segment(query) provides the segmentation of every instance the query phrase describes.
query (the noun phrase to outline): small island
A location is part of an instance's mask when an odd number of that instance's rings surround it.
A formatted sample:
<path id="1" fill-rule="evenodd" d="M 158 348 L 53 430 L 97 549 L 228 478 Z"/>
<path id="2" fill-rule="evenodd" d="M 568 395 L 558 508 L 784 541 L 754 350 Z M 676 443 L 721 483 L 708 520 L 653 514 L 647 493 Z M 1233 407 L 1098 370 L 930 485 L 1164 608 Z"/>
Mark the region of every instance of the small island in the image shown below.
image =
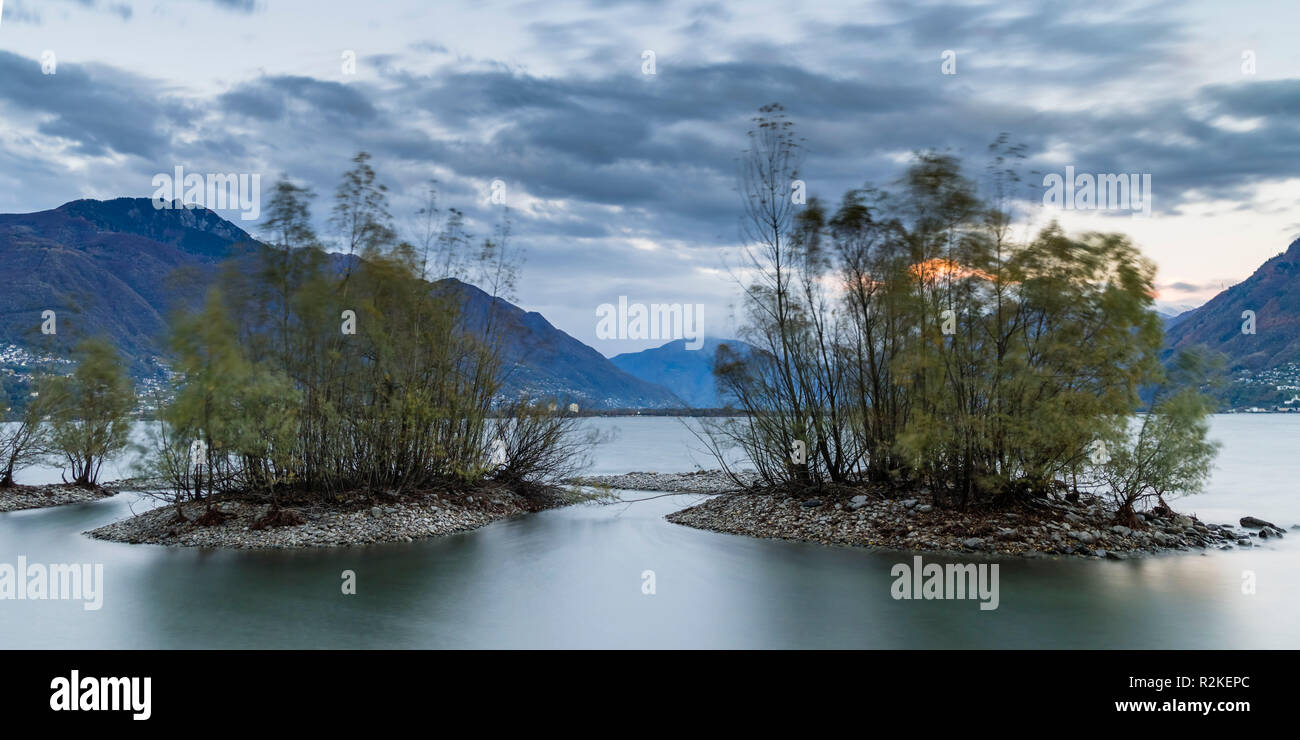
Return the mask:
<path id="1" fill-rule="evenodd" d="M 116 495 L 117 491 L 107 487 L 99 486 L 88 487 L 69 484 L 56 484 L 34 485 L 14 484 L 0 487 L 0 513 L 98 501 Z"/>
<path id="2" fill-rule="evenodd" d="M 665 493 L 709 495 L 707 500 L 667 515 L 668 522 L 705 530 L 755 537 L 912 552 L 955 553 L 1026 557 L 1065 556 L 1119 560 L 1163 553 L 1248 548 L 1285 535 L 1282 526 L 1251 516 L 1243 516 L 1237 524 L 1210 523 L 1160 507 L 1138 514 L 1136 529 L 1115 523 L 1116 512 L 1098 497 L 1080 497 L 1006 511 L 985 508 L 960 510 L 938 507 L 930 491 L 898 491 L 881 487 L 866 493 L 827 489 L 813 497 L 762 489 L 754 473 L 728 473 L 719 469 L 680 473 L 635 472 L 621 475 L 587 477 L 575 481 L 586 485 Z"/>
<path id="3" fill-rule="evenodd" d="M 312 227 L 312 192 L 285 178 L 276 185 L 267 211 L 266 239 L 232 247 L 213 284 L 169 317 L 167 382 L 138 397 L 128 371 L 129 360 L 106 336 L 79 337 L 69 352 L 70 373 L 58 367 L 35 376 L 16 421 L 0 429 L 1 506 L 23 508 L 103 498 L 99 475 L 106 459 L 134 459 L 134 476 L 113 487 L 143 494 L 160 505 L 87 533 L 93 537 L 120 542 L 231 548 L 321 547 L 402 541 L 466 531 L 498 520 L 601 496 L 560 485 L 586 464 L 586 453 L 600 436 L 581 427 L 580 408 L 567 398 L 508 394 L 504 306 L 519 264 L 504 222 L 491 236 L 476 240 L 460 220 L 430 221 L 419 247 L 396 236 L 385 190 L 364 152 L 355 156 L 336 193 L 334 214 L 346 214 L 347 254 L 327 251 Z M 13 474 L 27 465 L 60 463 L 67 485 L 34 489 L 14 485 Z M 468 286 L 456 277 L 472 277 L 488 291 Z"/>
<path id="4" fill-rule="evenodd" d="M 162 507 L 86 532 L 93 538 L 126 543 L 236 549 L 332 547 L 400 542 L 470 531 L 496 521 L 574 503 L 573 495 L 561 489 L 550 489 L 537 495 L 521 496 L 508 489 L 487 487 L 469 493 L 462 491 L 425 491 L 403 496 L 361 497 L 341 500 L 325 507 L 308 500 L 279 503 L 277 522 L 267 523 L 274 515 L 271 503 L 233 498 L 223 501 L 182 503 L 183 521 L 171 507 Z"/>

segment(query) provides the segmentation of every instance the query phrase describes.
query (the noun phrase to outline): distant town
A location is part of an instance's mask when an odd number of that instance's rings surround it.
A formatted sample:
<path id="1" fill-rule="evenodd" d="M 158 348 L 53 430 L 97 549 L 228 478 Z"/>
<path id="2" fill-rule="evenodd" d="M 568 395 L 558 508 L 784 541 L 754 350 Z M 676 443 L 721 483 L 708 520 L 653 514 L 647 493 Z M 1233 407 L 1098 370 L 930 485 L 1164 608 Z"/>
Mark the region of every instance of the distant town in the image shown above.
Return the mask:
<path id="1" fill-rule="evenodd" d="M 1234 374 L 1228 386 L 1221 395 L 1224 400 L 1224 413 L 1300 413 L 1300 364 L 1288 363 L 1279 367 L 1258 371 L 1241 370 Z"/>
<path id="2" fill-rule="evenodd" d="M 0 343 L 0 386 L 3 390 L 5 406 L 10 414 L 24 406 L 27 398 L 35 393 L 33 382 L 36 376 L 43 373 L 63 374 L 72 370 L 75 365 L 74 361 L 65 357 L 35 352 L 27 348 L 10 343 Z M 158 407 L 158 399 L 165 398 L 169 390 L 168 378 L 172 374 L 165 364 L 153 359 L 150 363 L 154 371 L 152 375 L 133 378 L 140 400 L 134 412 L 140 417 L 151 415 Z"/>

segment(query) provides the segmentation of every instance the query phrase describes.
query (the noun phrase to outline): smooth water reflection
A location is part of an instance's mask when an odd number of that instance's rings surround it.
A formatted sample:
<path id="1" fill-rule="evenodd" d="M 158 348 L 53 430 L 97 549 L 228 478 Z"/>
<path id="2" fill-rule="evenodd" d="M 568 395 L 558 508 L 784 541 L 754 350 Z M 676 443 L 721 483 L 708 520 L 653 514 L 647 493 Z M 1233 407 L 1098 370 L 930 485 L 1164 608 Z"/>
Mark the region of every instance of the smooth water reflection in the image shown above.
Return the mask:
<path id="1" fill-rule="evenodd" d="M 1300 648 L 1300 604 L 1296 591 L 1300 533 L 1256 550 L 1170 556 L 1134 561 L 1000 560 L 1000 606 L 983 612 L 976 601 L 896 601 L 890 597 L 890 567 L 911 556 L 724 535 L 668 524 L 662 515 L 700 499 L 692 496 L 662 498 L 631 505 L 574 507 L 495 524 L 472 533 L 419 542 L 327 550 L 228 552 L 99 542 L 80 533 L 151 504 L 130 493 L 92 504 L 0 514 L 0 562 L 104 562 L 104 607 L 86 612 L 78 602 L 0 600 L 0 647 L 11 648 L 569 648 L 942 648 L 1021 647 L 1176 648 Z M 1300 521 L 1292 481 L 1300 470 L 1293 451 L 1300 417 L 1218 417 L 1214 431 L 1226 444 L 1214 485 L 1190 509 L 1221 522 L 1250 512 L 1287 527 Z M 640 418 L 596 420 L 622 433 L 599 454 L 595 472 L 690 469 L 682 446 L 695 443 L 676 420 Z M 357 572 L 358 594 L 346 597 L 339 589 L 344 569 Z M 1245 570 L 1256 573 L 1257 594 L 1241 594 Z M 655 571 L 656 594 L 642 594 L 642 572 Z"/>

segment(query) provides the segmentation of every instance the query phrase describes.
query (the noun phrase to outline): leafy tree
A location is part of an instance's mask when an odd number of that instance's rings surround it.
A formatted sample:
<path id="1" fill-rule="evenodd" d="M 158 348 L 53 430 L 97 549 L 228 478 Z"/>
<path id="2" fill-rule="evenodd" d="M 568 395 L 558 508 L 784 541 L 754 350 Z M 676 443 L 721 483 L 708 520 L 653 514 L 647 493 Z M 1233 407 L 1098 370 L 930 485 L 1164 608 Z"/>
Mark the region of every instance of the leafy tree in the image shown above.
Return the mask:
<path id="1" fill-rule="evenodd" d="M 97 338 L 82 341 L 75 350 L 80 360 L 71 375 L 46 377 L 37 391 L 49 399 L 51 424 L 50 439 L 52 449 L 65 457 L 72 474 L 74 486 L 93 487 L 97 485 L 100 470 L 104 461 L 123 449 L 127 444 L 131 411 L 135 402 L 134 392 L 122 358 L 106 339 Z"/>
<path id="2" fill-rule="evenodd" d="M 1102 485 L 1115 504 L 1117 521 L 1132 527 L 1139 527 L 1136 512 L 1142 503 L 1153 499 L 1167 508 L 1166 496 L 1199 492 L 1210 475 L 1214 458 L 1220 445 L 1208 439 L 1208 415 L 1213 412 L 1214 398 L 1198 389 L 1204 381 L 1221 370 L 1222 357 L 1184 351 L 1175 357 L 1170 371 L 1154 390 L 1148 412 L 1135 422 L 1128 423 L 1108 440 L 1094 446 L 1092 478 Z"/>
<path id="3" fill-rule="evenodd" d="M 173 349 L 180 381 L 155 444 L 156 475 L 170 482 L 172 500 L 208 498 L 214 493 L 269 494 L 276 511 L 283 492 L 307 500 L 329 499 L 351 492 L 412 492 L 452 485 L 474 485 L 508 469 L 511 483 L 532 491 L 523 481 L 553 478 L 571 444 L 572 420 L 543 418 L 503 408 L 499 395 L 505 373 L 496 311 L 466 312 L 459 282 L 428 280 L 447 270 L 477 279 L 495 301 L 514 287 L 520 259 L 510 246 L 508 213 L 493 234 L 472 250 L 459 213 L 437 214 L 436 194 L 430 190 L 416 216 L 423 230 L 412 243 L 397 240 L 384 188 L 365 153 L 360 153 L 338 187 L 330 222 L 348 255 L 325 254 L 311 225 L 311 193 L 282 180 L 268 209 L 267 244 L 232 260 L 200 310 L 173 317 Z M 492 437 L 497 433 L 518 443 L 506 469 L 491 465 Z M 202 441 L 207 460 L 195 461 L 184 445 Z"/>
<path id="4" fill-rule="evenodd" d="M 50 409 L 49 398 L 36 393 L 29 397 L 25 405 L 14 420 L 7 424 L 0 424 L 0 467 L 0 488 L 10 488 L 15 485 L 14 474 L 19 470 L 38 461 L 48 452 L 49 432 L 43 421 Z M 0 403 L 0 416 L 4 415 L 4 404 Z"/>
<path id="5" fill-rule="evenodd" d="M 202 313 L 179 317 L 174 323 L 172 340 L 177 372 L 182 379 L 171 402 L 161 415 L 175 435 L 189 439 L 194 451 L 186 457 L 192 469 L 192 497 L 224 490 L 273 490 L 289 473 L 297 429 L 298 395 L 286 376 L 274 369 L 249 363 L 238 341 L 234 323 L 228 316 L 220 290 L 211 291 Z"/>
<path id="6" fill-rule="evenodd" d="M 892 188 L 849 191 L 832 213 L 816 197 L 792 211 L 786 189 L 797 173 L 797 139 L 779 107 L 761 108 L 741 174 L 746 246 L 745 323 L 740 335 L 756 348 L 747 355 L 720 351 L 714 366 L 719 384 L 746 416 L 708 429 L 712 451 L 738 445 L 770 486 L 787 487 L 889 483 L 903 488 L 929 486 L 938 502 L 958 506 L 1028 500 L 1065 489 L 1102 485 L 1089 452 L 1109 440 L 1119 446 L 1115 465 L 1103 472 L 1129 510 L 1137 499 L 1181 488 L 1193 490 L 1214 453 L 1205 440 L 1206 400 L 1193 389 L 1161 396 L 1133 439 L 1125 439 L 1143 388 L 1163 383 L 1161 322 L 1153 309 L 1155 267 L 1119 234 L 1067 235 L 1054 223 L 1027 240 L 1013 239 L 1010 189 L 1021 150 L 1001 138 L 992 146 L 991 189 L 981 190 L 952 155 L 923 151 Z"/>

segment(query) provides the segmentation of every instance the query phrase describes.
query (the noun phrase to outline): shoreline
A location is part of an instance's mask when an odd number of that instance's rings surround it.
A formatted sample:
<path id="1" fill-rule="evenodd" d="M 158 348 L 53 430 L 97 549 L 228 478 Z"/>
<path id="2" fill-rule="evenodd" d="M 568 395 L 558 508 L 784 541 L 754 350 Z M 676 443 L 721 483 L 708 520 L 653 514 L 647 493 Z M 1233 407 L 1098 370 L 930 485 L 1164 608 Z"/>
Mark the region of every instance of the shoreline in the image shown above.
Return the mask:
<path id="1" fill-rule="evenodd" d="M 664 519 L 675 524 L 728 534 L 916 553 L 955 554 L 1036 558 L 1064 556 L 1119 560 L 1176 552 L 1247 549 L 1286 535 L 1281 527 L 1253 517 L 1242 517 L 1237 525 L 1206 523 L 1189 514 L 1142 512 L 1142 528 L 1134 529 L 1113 523 L 1113 512 L 1097 498 L 1084 497 L 1076 504 L 1057 502 L 1007 511 L 963 511 L 938 508 L 927 494 L 913 494 L 906 498 L 887 498 L 859 493 L 855 495 L 824 492 L 813 497 L 782 492 L 740 492 L 713 496 L 710 500 L 667 514 Z"/>
<path id="2" fill-rule="evenodd" d="M 1098 497 L 1084 496 L 1077 502 L 1052 501 L 1010 510 L 956 510 L 937 507 L 927 493 L 910 493 L 900 499 L 898 491 L 850 489 L 815 494 L 754 490 L 755 475 L 740 474 L 742 486 L 718 469 L 681 473 L 635 472 L 574 478 L 565 483 L 603 490 L 634 490 L 708 497 L 703 501 L 665 515 L 669 523 L 728 534 L 913 553 L 957 554 L 1035 558 L 1063 556 L 1120 560 L 1174 552 L 1246 549 L 1286 536 L 1282 526 L 1247 516 L 1235 524 L 1208 523 L 1174 512 L 1141 512 L 1142 527 L 1133 529 L 1113 523 L 1113 511 Z M 270 502 L 240 498 L 183 503 L 186 521 L 176 520 L 176 506 L 168 504 L 83 532 L 92 538 L 120 543 L 227 549 L 286 549 L 353 546 L 414 540 L 472 531 L 490 523 L 601 497 L 553 488 L 534 496 L 525 496 L 500 486 L 472 490 L 419 492 L 403 496 L 354 497 L 334 505 L 282 505 L 291 523 L 261 528 L 257 524 L 270 510 Z M 0 489 L 0 511 L 40 508 L 104 499 L 119 492 L 102 487 L 92 490 L 56 484 Z M 211 505 L 220 514 L 205 517 Z"/>
<path id="3" fill-rule="evenodd" d="M 31 485 L 18 484 L 12 487 L 0 488 L 0 513 L 48 508 L 78 503 L 85 503 L 102 500 L 116 495 L 119 491 L 99 484 L 91 489 L 64 483 L 53 484 Z"/>
<path id="4" fill-rule="evenodd" d="M 566 484 L 601 488 L 691 494 L 716 494 L 736 492 L 743 489 L 719 469 L 676 473 L 634 472 L 615 475 L 598 475 L 578 477 L 567 480 Z M 757 475 L 749 473 L 737 473 L 746 488 L 757 481 Z"/>
<path id="5" fill-rule="evenodd" d="M 504 488 L 486 488 L 470 491 L 443 491 L 417 496 L 373 500 L 335 507 L 282 507 L 281 512 L 290 512 L 302 522 L 259 529 L 254 524 L 268 513 L 271 504 L 238 499 L 219 500 L 214 505 L 224 521 L 207 525 L 196 522 L 210 508 L 207 501 L 187 502 L 181 506 L 189 521 L 177 522 L 175 505 L 167 504 L 82 533 L 95 539 L 122 543 L 224 549 L 292 549 L 357 546 L 390 542 L 406 542 L 470 531 L 498 521 L 576 503 L 556 490 L 539 497 L 526 497 Z"/>

